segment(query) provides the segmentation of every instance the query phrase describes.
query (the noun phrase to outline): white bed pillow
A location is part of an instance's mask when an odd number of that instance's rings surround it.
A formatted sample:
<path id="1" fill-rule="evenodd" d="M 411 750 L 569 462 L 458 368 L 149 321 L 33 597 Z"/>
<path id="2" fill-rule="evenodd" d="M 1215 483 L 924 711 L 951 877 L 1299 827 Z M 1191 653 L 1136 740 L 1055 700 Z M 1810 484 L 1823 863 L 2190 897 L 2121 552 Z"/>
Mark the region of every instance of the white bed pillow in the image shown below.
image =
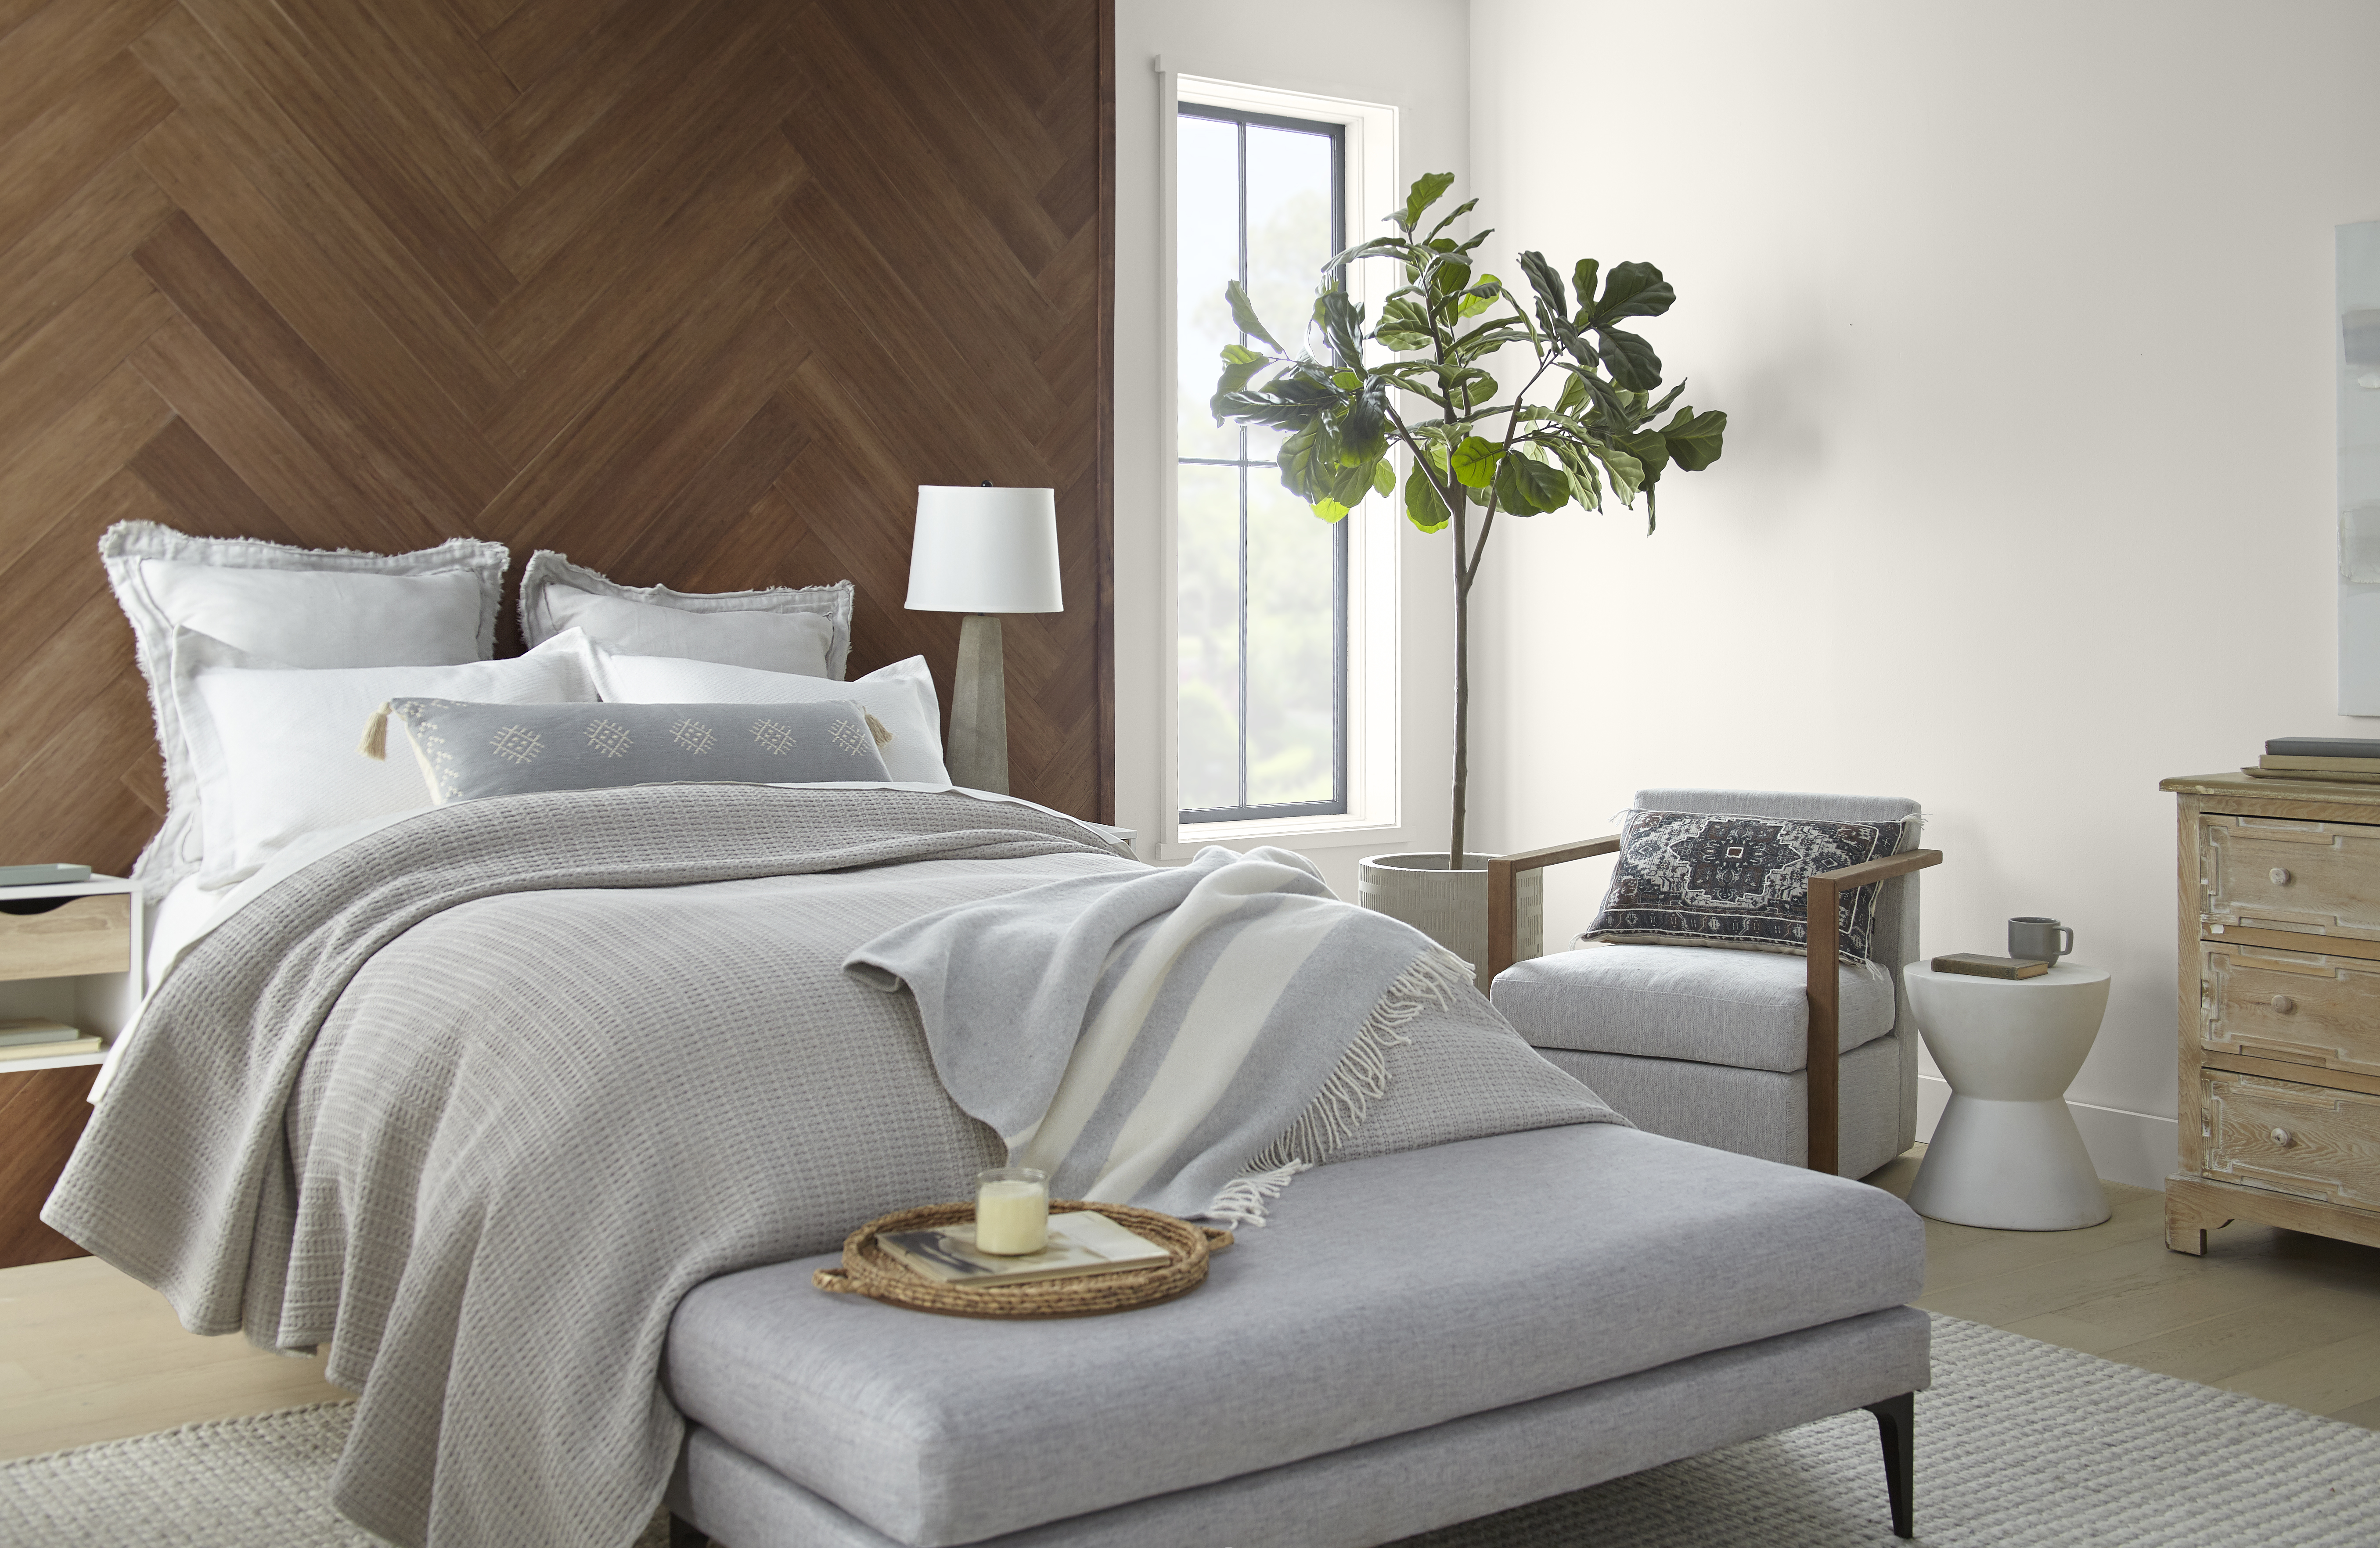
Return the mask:
<path id="1" fill-rule="evenodd" d="M 827 657 L 834 637 L 833 622 L 819 613 L 746 611 L 698 613 L 554 586 L 542 593 L 557 633 L 578 627 L 593 644 L 624 655 L 686 659 L 832 680 L 840 675 L 828 671 Z"/>
<path id="2" fill-rule="evenodd" d="M 892 732 L 893 740 L 880 748 L 890 779 L 948 786 L 951 780 L 943 761 L 939 701 L 923 657 L 912 657 L 846 683 L 762 671 L 700 660 L 614 654 L 596 646 L 590 647 L 597 690 L 603 700 L 625 703 L 699 703 L 758 704 L 848 699 L 859 702 Z"/>
<path id="3" fill-rule="evenodd" d="M 664 587 L 626 587 L 550 550 L 534 551 L 523 569 L 518 606 L 522 639 L 532 647 L 575 625 L 585 629 L 591 644 L 621 654 L 688 659 L 794 674 L 844 678 L 849 647 L 853 597 L 851 582 L 796 589 L 782 587 L 735 592 L 687 595 Z M 826 622 L 828 635 L 816 659 L 822 670 L 813 670 L 808 642 L 816 637 L 809 625 L 778 626 L 759 621 L 813 617 Z M 672 619 L 587 606 L 599 599 L 674 615 Z"/>
<path id="4" fill-rule="evenodd" d="M 149 687 L 169 793 L 167 817 L 132 872 L 152 901 L 198 868 L 202 857 L 202 835 L 190 752 L 172 688 L 176 632 L 188 628 L 291 668 L 458 664 L 490 657 L 508 552 L 503 544 L 459 538 L 428 550 L 395 555 L 301 549 L 261 540 L 193 537 L 148 522 L 124 522 L 103 534 L 98 548 L 112 588 L 134 632 L 138 664 Z"/>
<path id="5" fill-rule="evenodd" d="M 249 877 L 285 847 L 311 832 L 432 804 L 418 765 L 411 760 L 371 760 L 358 746 L 371 712 L 392 697 L 432 697 L 487 703 L 591 703 L 596 695 L 582 635 L 571 632 L 520 658 L 452 665 L 296 670 L 262 660 L 187 629 L 176 637 L 174 677 L 176 701 L 190 743 L 204 839 L 200 885 L 218 889 Z"/>

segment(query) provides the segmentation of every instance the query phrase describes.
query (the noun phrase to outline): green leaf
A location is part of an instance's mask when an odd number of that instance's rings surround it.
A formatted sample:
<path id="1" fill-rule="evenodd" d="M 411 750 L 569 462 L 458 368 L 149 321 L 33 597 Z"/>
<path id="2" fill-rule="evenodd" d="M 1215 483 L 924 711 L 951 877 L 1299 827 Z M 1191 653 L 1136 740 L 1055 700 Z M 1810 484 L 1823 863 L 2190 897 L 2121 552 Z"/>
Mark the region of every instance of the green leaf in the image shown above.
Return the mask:
<path id="1" fill-rule="evenodd" d="M 1683 471 L 1700 471 L 1719 459 L 1727 417 L 1723 411 L 1708 411 L 1696 415 L 1690 406 L 1680 409 L 1673 420 L 1661 430 L 1672 462 Z"/>
<path id="2" fill-rule="evenodd" d="M 1438 222 L 1428 234 L 1429 237 L 1436 237 L 1449 226 L 1474 209 L 1478 201 L 1475 198 L 1465 201 Z"/>
<path id="3" fill-rule="evenodd" d="M 1405 481 L 1405 513 L 1408 520 L 1423 533 L 1434 533 L 1444 528 L 1451 521 L 1451 514 L 1425 472 L 1420 460 L 1416 459 L 1408 471 Z"/>
<path id="4" fill-rule="evenodd" d="M 1556 318 L 1568 319 L 1568 307 L 1561 279 L 1540 253 L 1533 250 L 1524 250 L 1518 256 L 1518 260 L 1539 302 L 1541 309 Z"/>
<path id="5" fill-rule="evenodd" d="M 1342 269 L 1350 263 L 1371 256 L 1397 256 L 1411 259 L 1414 244 L 1402 236 L 1382 236 L 1373 238 L 1347 248 L 1333 256 L 1322 266 L 1326 271 Z"/>
<path id="6" fill-rule="evenodd" d="M 1670 462 L 1670 455 L 1666 437 L 1658 430 L 1647 429 L 1633 434 L 1612 437 L 1613 443 L 1635 457 L 1643 470 L 1639 487 L 1648 489 L 1657 482 Z"/>
<path id="7" fill-rule="evenodd" d="M 1629 452 L 1609 445 L 1597 445 L 1594 453 L 1606 469 L 1614 491 L 1619 494 L 1623 505 L 1633 504 L 1633 497 L 1645 481 L 1644 465 Z"/>
<path id="8" fill-rule="evenodd" d="M 1384 395 L 1366 391 L 1350 404 L 1341 427 L 1342 459 L 1352 457 L 1356 464 L 1368 463 L 1385 454 L 1388 449 L 1388 420 Z"/>
<path id="9" fill-rule="evenodd" d="M 1400 296 L 1384 302 L 1380 322 L 1374 335 L 1384 347 L 1400 353 L 1429 349 L 1437 342 L 1426 308 L 1412 299 Z"/>
<path id="10" fill-rule="evenodd" d="M 1396 218 L 1402 230 L 1410 234 L 1418 224 L 1422 214 L 1442 196 L 1454 181 L 1453 173 L 1429 173 L 1418 177 L 1411 186 L 1403 210 Z"/>
<path id="11" fill-rule="evenodd" d="M 1582 314 L 1588 312 L 1595 294 L 1599 265 L 1598 260 L 1592 259 L 1581 259 L 1573 265 L 1573 288 Z M 1587 319 L 1583 315 L 1579 320 L 1584 323 Z"/>
<path id="12" fill-rule="evenodd" d="M 1210 410 L 1220 424 L 1226 414 L 1226 400 L 1243 393 L 1254 373 L 1269 364 L 1263 357 L 1253 360 L 1229 363 L 1220 374 L 1216 393 L 1210 400 Z"/>
<path id="13" fill-rule="evenodd" d="M 1592 370 L 1591 364 L 1576 364 L 1559 362 L 1585 394 L 1593 414 L 1612 421 L 1623 421 L 1626 416 L 1621 394 Z M 1566 384 L 1564 396 L 1569 395 Z"/>
<path id="14" fill-rule="evenodd" d="M 1454 448 L 1451 457 L 1451 466 L 1454 477 L 1470 489 L 1488 490 L 1493 483 L 1498 464 L 1504 454 L 1499 445 L 1477 436 L 1469 436 Z"/>
<path id="15" fill-rule="evenodd" d="M 1580 373 L 1573 372 L 1567 375 L 1555 406 L 1558 413 L 1567 415 L 1585 415 L 1593 406 L 1593 400 Z"/>
<path id="16" fill-rule="evenodd" d="M 1360 364 L 1363 309 L 1335 284 L 1329 284 L 1318 294 L 1315 308 L 1315 320 L 1321 328 L 1339 364 L 1351 366 Z"/>
<path id="17" fill-rule="evenodd" d="M 1372 484 L 1377 493 L 1384 496 L 1392 493 L 1395 487 L 1395 477 L 1390 462 L 1384 458 L 1374 463 L 1372 468 Z"/>
<path id="18" fill-rule="evenodd" d="M 1661 361 L 1647 340 L 1625 330 L 1597 326 L 1597 331 L 1601 346 L 1599 355 L 1616 384 L 1634 391 L 1648 392 L 1661 383 Z"/>
<path id="19" fill-rule="evenodd" d="M 1328 523 L 1337 523 L 1349 514 L 1349 507 L 1330 497 L 1326 497 L 1312 503 L 1310 509 L 1314 514 Z"/>
<path id="20" fill-rule="evenodd" d="M 1227 283 L 1224 295 L 1233 315 L 1235 323 L 1241 333 L 1262 340 L 1271 345 L 1276 354 L 1286 355 L 1287 351 L 1265 328 L 1257 317 L 1241 284 L 1234 280 Z"/>
<path id="21" fill-rule="evenodd" d="M 1230 344 L 1223 346 L 1220 354 L 1222 360 L 1232 364 L 1260 364 L 1273 357 L 1237 344 Z"/>
<path id="22" fill-rule="evenodd" d="M 1599 476 L 1593 462 L 1580 444 L 1565 441 L 1559 446 L 1558 452 L 1570 476 L 1572 487 L 1572 498 L 1586 511 L 1598 511 L 1601 507 L 1601 488 Z"/>
<path id="23" fill-rule="evenodd" d="M 1646 412 L 1646 417 L 1657 416 L 1668 408 L 1682 393 L 1687 379 L 1682 379 L 1680 382 L 1673 386 L 1659 401 L 1651 403 Z"/>
<path id="24" fill-rule="evenodd" d="M 1521 516 L 1559 510 L 1572 499 L 1572 482 L 1564 472 L 1526 455 L 1514 454 L 1504 457 L 1496 469 L 1495 487 L 1501 508 Z"/>
<path id="25" fill-rule="evenodd" d="M 1590 323 L 1597 327 L 1630 317 L 1657 316 L 1666 312 L 1676 300 L 1674 289 L 1663 279 L 1659 270 L 1650 263 L 1630 261 L 1615 265 L 1606 282 L 1602 297 L 1594 304 Z"/>

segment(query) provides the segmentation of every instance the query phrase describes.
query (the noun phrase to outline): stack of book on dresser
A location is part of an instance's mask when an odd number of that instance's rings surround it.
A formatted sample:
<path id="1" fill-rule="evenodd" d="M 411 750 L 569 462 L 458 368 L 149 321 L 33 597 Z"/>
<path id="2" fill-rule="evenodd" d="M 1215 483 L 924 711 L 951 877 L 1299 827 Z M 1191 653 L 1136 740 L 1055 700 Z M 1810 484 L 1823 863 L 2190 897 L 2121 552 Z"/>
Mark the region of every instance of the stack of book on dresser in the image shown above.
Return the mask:
<path id="1" fill-rule="evenodd" d="M 46 1019 L 0 1020 L 0 1068 L 5 1068 L 9 1061 L 97 1051 L 103 1046 L 97 1035 L 86 1035 L 74 1026 Z"/>
<path id="2" fill-rule="evenodd" d="M 2256 766 L 2244 768 L 2242 772 L 2255 778 L 2380 784 L 2380 739 L 2343 738 L 2282 738 L 2267 741 L 2265 753 Z"/>

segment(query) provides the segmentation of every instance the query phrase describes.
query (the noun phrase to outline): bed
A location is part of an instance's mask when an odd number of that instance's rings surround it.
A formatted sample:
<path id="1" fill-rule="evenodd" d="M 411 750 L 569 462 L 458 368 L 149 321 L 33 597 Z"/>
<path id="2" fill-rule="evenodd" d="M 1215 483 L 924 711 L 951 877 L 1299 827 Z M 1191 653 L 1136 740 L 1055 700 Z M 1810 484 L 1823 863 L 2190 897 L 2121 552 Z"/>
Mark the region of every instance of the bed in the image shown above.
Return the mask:
<path id="1" fill-rule="evenodd" d="M 392 558 L 444 581 L 450 627 L 406 646 L 415 592 L 375 593 L 353 576 L 421 576 L 349 562 L 328 592 L 348 618 L 379 597 L 382 639 L 284 618 L 232 644 L 133 594 L 176 807 L 142 865 L 161 904 L 152 998 L 111 1054 L 92 1119 L 42 1217 L 166 1297 L 191 1330 L 326 1355 L 326 1375 L 361 1395 L 334 1495 L 344 1515 L 394 1542 L 432 1548 L 629 1543 L 660 1505 L 749 1520 L 749 1542 L 929 1541 L 805 1527 L 843 1508 L 799 1484 L 805 1446 L 760 1464 L 731 1445 L 737 1403 L 717 1401 L 690 1433 L 663 1371 L 673 1324 L 698 1287 L 753 1285 L 784 1349 L 842 1317 L 781 1277 L 876 1214 L 964 1193 L 975 1171 L 1024 1155 L 1049 1167 L 1060 1195 L 1140 1203 L 1256 1231 L 1300 1189 L 1378 1203 L 1378 1192 L 1299 1180 L 1533 1131 L 1630 1131 L 1594 1094 L 1534 1054 L 1470 985 L 1470 969 L 1397 921 L 1341 903 L 1296 855 L 1211 850 L 1178 870 L 1139 865 L 1111 829 L 1028 802 L 954 789 L 941 770 L 929 681 L 904 662 L 848 683 L 832 673 L 850 598 L 747 593 L 795 619 L 721 636 L 685 620 L 581 607 L 510 663 L 483 659 L 496 555 L 473 549 Z M 1857 1186 L 1789 1173 L 1715 1182 L 1822 1219 L 1810 1273 L 1740 1316 L 1705 1316 L 1687 1343 L 1632 1336 L 1618 1368 L 1581 1367 L 1597 1415 L 1648 1381 L 1695 1412 L 1655 1430 L 1665 1445 L 1713 1445 L 1708 1393 L 1728 1392 L 1727 1422 L 1785 1422 L 1905 1392 L 1923 1379 L 1923 1322 L 1895 1301 L 1923 1248 Z M 1333 1491 L 1342 1463 L 1435 1421 L 1369 1402 L 1370 1430 L 1308 1461 Z M 178 564 L 225 556 L 133 533 L 108 557 L 145 587 L 159 546 Z M 1064 1527 L 1050 1542 L 1169 1542 L 1184 1530 L 1177 1500 L 1168 1526 Z M 1575 1152 L 1658 1170 L 1681 1164 L 1650 1137 Z M 1554 1364 L 1524 1360 L 1484 1401 L 1512 1410 Z M 449 660 L 305 665 L 286 658 L 319 646 L 346 659 L 407 649 Z M 933 1541 L 964 1542 L 1047 1517 L 938 1523 Z M 752 778 L 797 746 L 814 759 L 797 782 Z M 707 774 L 726 744 L 760 763 L 732 780 Z M 1583 1475 L 1557 1467 L 1497 1489 L 1573 1487 Z M 890 1393 L 915 1373 L 878 1361 L 856 1379 Z M 1573 1243 L 1539 1266 L 1558 1283 L 1585 1265 Z M 1747 1339 L 1753 1376 L 1704 1371 Z M 636 655 L 657 638 L 714 658 Z M 1826 1249 L 1837 1229 L 1864 1241 L 1867 1258 Z M 1630 1215 L 1582 1194 L 1589 1217 Z"/>
<path id="2" fill-rule="evenodd" d="M 1334 901 L 1293 855 L 1158 872 L 1131 859 L 1112 830 L 1027 802 L 949 786 L 922 662 L 838 679 L 850 589 L 751 593 L 784 628 L 706 632 L 717 616 L 544 563 L 578 605 L 524 591 L 525 656 L 486 659 L 502 550 L 462 543 L 407 556 L 321 556 L 134 527 L 102 549 L 142 645 L 176 805 L 139 874 L 159 903 L 155 991 L 109 1058 L 91 1125 L 43 1213 L 53 1227 L 165 1294 L 191 1330 L 327 1355 L 326 1374 L 362 1395 L 335 1497 L 349 1517 L 400 1543 L 626 1542 L 661 1498 L 684 1433 L 656 1378 L 667 1322 L 685 1291 L 714 1276 L 823 1251 L 872 1214 L 957 1193 L 1012 1148 L 982 1116 L 1050 1093 L 982 1094 L 1022 1068 L 1065 1073 L 1076 1029 L 1116 987 L 1115 963 L 1172 926 L 1197 974 L 1294 942 L 1276 989 L 1280 1032 L 1202 1065 L 1206 1090 L 1157 1154 L 1200 1157 L 1132 1194 L 1255 1226 L 1271 1197 L 1311 1164 L 1541 1124 L 1617 1120 L 1592 1094 L 1528 1053 L 1423 937 Z M 866 777 L 787 783 L 711 778 L 723 744 L 787 731 L 801 712 L 826 716 Z M 854 951 L 909 924 L 999 905 L 954 935 L 936 994 L 844 971 Z M 1099 1113 L 1144 1121 L 1173 1065 L 1120 1063 Z M 516 781 L 575 746 L 608 785 L 543 790 Z M 1184 1003 L 1215 1027 L 1276 1024 L 1215 1009 L 1186 968 Z M 1287 1078 L 1262 1060 L 1277 1046 L 1303 1060 Z M 997 1017 L 990 985 L 1020 963 Z M 1064 981 L 1078 1003 L 1052 1010 L 1046 989 Z M 658 641 L 712 658 L 644 656 Z"/>

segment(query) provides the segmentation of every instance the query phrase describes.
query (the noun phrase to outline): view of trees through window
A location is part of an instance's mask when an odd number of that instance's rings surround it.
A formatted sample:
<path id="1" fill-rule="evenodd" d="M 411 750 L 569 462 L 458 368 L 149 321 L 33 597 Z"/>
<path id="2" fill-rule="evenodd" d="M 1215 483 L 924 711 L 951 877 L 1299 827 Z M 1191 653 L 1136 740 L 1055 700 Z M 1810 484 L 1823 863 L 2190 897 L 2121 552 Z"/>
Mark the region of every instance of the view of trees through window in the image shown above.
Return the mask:
<path id="1" fill-rule="evenodd" d="M 1259 315 L 1279 333 L 1310 315 L 1320 267 L 1343 246 L 1344 130 L 1342 127 L 1184 103 L 1178 127 L 1179 465 L 1177 496 L 1179 803 L 1184 822 L 1345 812 L 1346 523 L 1326 524 L 1281 487 L 1275 463 L 1281 432 L 1216 426 L 1208 409 L 1225 345 L 1243 341 L 1222 295 L 1227 281 L 1242 280 Z"/>

